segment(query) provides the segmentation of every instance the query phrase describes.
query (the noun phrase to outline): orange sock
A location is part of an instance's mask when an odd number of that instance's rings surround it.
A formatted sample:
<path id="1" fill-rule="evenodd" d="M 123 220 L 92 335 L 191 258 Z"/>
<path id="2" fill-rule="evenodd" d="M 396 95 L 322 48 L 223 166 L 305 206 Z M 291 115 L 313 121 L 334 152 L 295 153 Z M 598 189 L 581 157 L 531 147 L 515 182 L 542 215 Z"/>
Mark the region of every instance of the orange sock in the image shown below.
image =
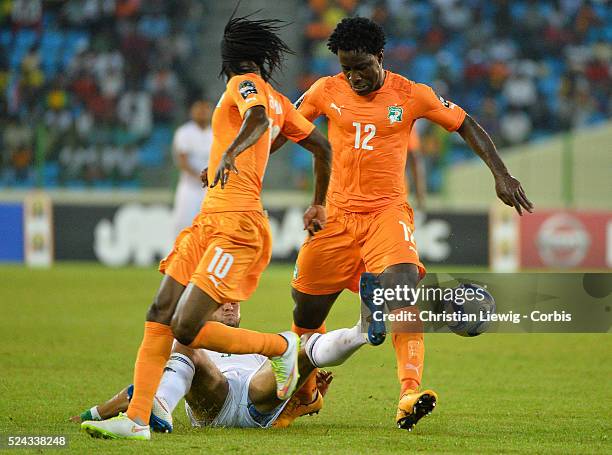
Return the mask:
<path id="1" fill-rule="evenodd" d="M 233 328 L 217 322 L 209 321 L 204 324 L 195 338 L 189 346 L 194 349 L 203 348 L 219 352 L 231 354 L 249 354 L 254 353 L 263 355 L 269 357 L 280 356 L 287 350 L 287 340 L 282 336 L 277 334 L 265 333 L 238 328 Z"/>
<path id="2" fill-rule="evenodd" d="M 392 340 L 396 355 L 397 365 L 397 373 L 401 388 L 400 397 L 407 390 L 418 390 L 420 385 L 423 371 L 424 357 L 424 341 L 422 321 L 419 320 L 415 322 L 394 322 L 392 325 Z M 409 311 L 419 313 L 416 308 L 395 310 L 393 313 L 400 311 Z"/>
<path id="3" fill-rule="evenodd" d="M 299 398 L 302 403 L 308 403 L 312 402 L 316 389 L 316 378 L 318 370 L 315 368 L 308 377 L 302 386 L 295 394 Z M 307 333 L 326 333 L 325 322 L 319 328 L 315 329 L 308 329 L 299 327 L 292 323 L 292 331 L 300 336 Z"/>
<path id="4" fill-rule="evenodd" d="M 134 375 L 134 392 L 127 411 L 128 417 L 133 420 L 138 417 L 144 424 L 148 426 L 154 396 L 162 376 L 164 367 L 170 355 L 174 338 L 171 328 L 166 325 L 154 322 L 145 322 L 144 336 L 136 359 Z"/>

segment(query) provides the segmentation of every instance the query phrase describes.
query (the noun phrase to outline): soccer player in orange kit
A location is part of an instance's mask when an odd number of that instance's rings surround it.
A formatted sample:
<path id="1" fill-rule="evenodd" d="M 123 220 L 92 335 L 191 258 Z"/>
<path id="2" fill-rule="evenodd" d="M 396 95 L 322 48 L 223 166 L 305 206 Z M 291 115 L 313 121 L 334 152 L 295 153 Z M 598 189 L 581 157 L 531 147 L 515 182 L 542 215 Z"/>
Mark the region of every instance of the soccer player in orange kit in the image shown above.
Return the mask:
<path id="1" fill-rule="evenodd" d="M 361 272 L 379 274 L 380 284 L 387 289 L 407 285 L 415 288 L 425 273 L 414 239 L 413 211 L 406 201 L 405 176 L 407 153 L 412 127 L 416 119 L 425 118 L 459 134 L 490 169 L 494 178 L 497 195 L 505 204 L 515 207 L 520 215 L 523 209 L 531 212 L 533 207 L 517 179 L 510 175 L 488 134 L 460 107 L 437 96 L 429 86 L 416 83 L 382 68 L 385 38 L 383 29 L 368 18 L 355 17 L 342 19 L 328 40 L 328 47 L 338 58 L 343 72 L 319 79 L 297 102 L 299 112 L 312 121 L 323 114 L 328 120 L 328 136 L 332 146 L 332 172 L 327 201 L 327 223 L 325 231 L 305 241 L 298 256 L 292 283 L 294 331 L 299 334 L 324 331 L 324 322 L 333 304 L 344 288 L 358 292 Z M 437 399 L 436 393 L 430 390 L 419 391 L 423 371 L 424 353 L 422 325 L 418 323 L 392 323 L 392 341 L 396 353 L 397 371 L 401 389 L 396 421 L 399 428 L 411 430 L 418 421 L 433 410 Z M 312 377 L 292 399 L 300 399 L 300 406 L 291 406 L 279 419 L 283 426 L 298 416 L 318 411 L 322 405 Z M 406 301 L 386 301 L 387 306 L 393 314 L 411 307 Z M 370 344 L 381 344 L 385 337 L 384 326 L 370 338 Z M 280 137 L 273 146 L 272 151 L 281 146 L 285 139 Z"/>
<path id="2" fill-rule="evenodd" d="M 276 33 L 280 27 L 280 21 L 239 18 L 232 17 L 225 28 L 221 47 L 223 64 L 221 73 L 227 78 L 227 87 L 216 108 L 212 119 L 213 141 L 208 167 L 208 181 L 213 182 L 192 225 L 180 233 L 171 252 L 161 263 L 159 269 L 164 275 L 157 295 L 147 314 L 144 335 L 135 365 L 134 392 L 127 413 L 104 421 L 84 421 L 81 427 L 95 437 L 150 440 L 149 418 L 154 397 L 175 338 L 184 345 L 230 354 L 260 354 L 269 357 L 276 381 L 277 397 L 283 401 L 290 397 L 298 381 L 297 356 L 300 343 L 296 333 L 267 334 L 227 326 L 210 319 L 221 303 L 245 301 L 255 291 L 261 274 L 268 264 L 271 256 L 271 237 L 269 225 L 260 198 L 264 173 L 267 165 L 272 141 L 280 133 L 312 152 L 315 158 L 315 187 L 313 204 L 304 214 L 304 227 L 312 233 L 321 230 L 325 223 L 325 200 L 331 169 L 331 151 L 328 141 L 294 107 L 286 97 L 274 90 L 268 82 L 274 70 L 279 68 L 284 53 L 291 51 Z"/>

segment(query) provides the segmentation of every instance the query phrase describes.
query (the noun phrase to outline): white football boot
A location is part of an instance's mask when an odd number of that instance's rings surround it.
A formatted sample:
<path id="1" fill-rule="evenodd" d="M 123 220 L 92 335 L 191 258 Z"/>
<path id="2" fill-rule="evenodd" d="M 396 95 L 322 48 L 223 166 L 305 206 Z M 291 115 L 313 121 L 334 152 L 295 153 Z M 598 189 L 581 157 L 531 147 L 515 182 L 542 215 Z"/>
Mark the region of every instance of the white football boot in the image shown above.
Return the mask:
<path id="1" fill-rule="evenodd" d="M 279 333 L 287 340 L 288 346 L 285 352 L 280 356 L 270 358 L 271 365 L 277 384 L 277 395 L 278 399 L 283 400 L 289 399 L 295 390 L 299 377 L 298 364 L 297 360 L 300 347 L 300 338 L 296 333 L 289 331 Z"/>
<path id="2" fill-rule="evenodd" d="M 125 413 L 121 413 L 117 416 L 106 420 L 98 421 L 85 421 L 81 424 L 81 428 L 91 436 L 96 438 L 113 439 L 121 439 L 150 440 L 151 437 L 149 425 L 140 425 L 133 421 Z"/>

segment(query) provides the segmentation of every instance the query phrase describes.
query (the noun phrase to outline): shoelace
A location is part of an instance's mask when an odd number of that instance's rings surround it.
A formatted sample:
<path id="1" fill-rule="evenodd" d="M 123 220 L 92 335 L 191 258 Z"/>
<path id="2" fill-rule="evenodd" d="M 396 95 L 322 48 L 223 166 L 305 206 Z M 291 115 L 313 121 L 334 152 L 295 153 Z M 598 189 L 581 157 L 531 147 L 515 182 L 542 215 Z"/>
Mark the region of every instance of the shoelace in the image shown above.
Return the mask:
<path id="1" fill-rule="evenodd" d="M 276 360 L 271 360 L 271 366 L 274 373 L 278 380 L 279 378 L 282 383 L 286 381 L 288 377 L 287 373 L 283 370 L 282 365 L 280 360 Z"/>

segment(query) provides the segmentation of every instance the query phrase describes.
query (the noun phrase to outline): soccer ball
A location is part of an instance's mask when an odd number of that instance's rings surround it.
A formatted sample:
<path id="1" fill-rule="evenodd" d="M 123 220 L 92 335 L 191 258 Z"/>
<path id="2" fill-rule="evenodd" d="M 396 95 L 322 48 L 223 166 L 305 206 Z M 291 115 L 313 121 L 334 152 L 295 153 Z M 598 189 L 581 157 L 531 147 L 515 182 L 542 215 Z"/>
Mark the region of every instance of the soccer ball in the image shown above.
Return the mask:
<path id="1" fill-rule="evenodd" d="M 455 288 L 453 294 L 454 298 L 444 300 L 444 311 L 449 315 L 454 314 L 455 316 L 452 321 L 446 322 L 451 331 L 461 336 L 468 337 L 477 336 L 485 332 L 490 328 L 491 324 L 490 316 L 496 312 L 496 306 L 494 298 L 484 287 L 474 284 L 463 283 Z"/>

